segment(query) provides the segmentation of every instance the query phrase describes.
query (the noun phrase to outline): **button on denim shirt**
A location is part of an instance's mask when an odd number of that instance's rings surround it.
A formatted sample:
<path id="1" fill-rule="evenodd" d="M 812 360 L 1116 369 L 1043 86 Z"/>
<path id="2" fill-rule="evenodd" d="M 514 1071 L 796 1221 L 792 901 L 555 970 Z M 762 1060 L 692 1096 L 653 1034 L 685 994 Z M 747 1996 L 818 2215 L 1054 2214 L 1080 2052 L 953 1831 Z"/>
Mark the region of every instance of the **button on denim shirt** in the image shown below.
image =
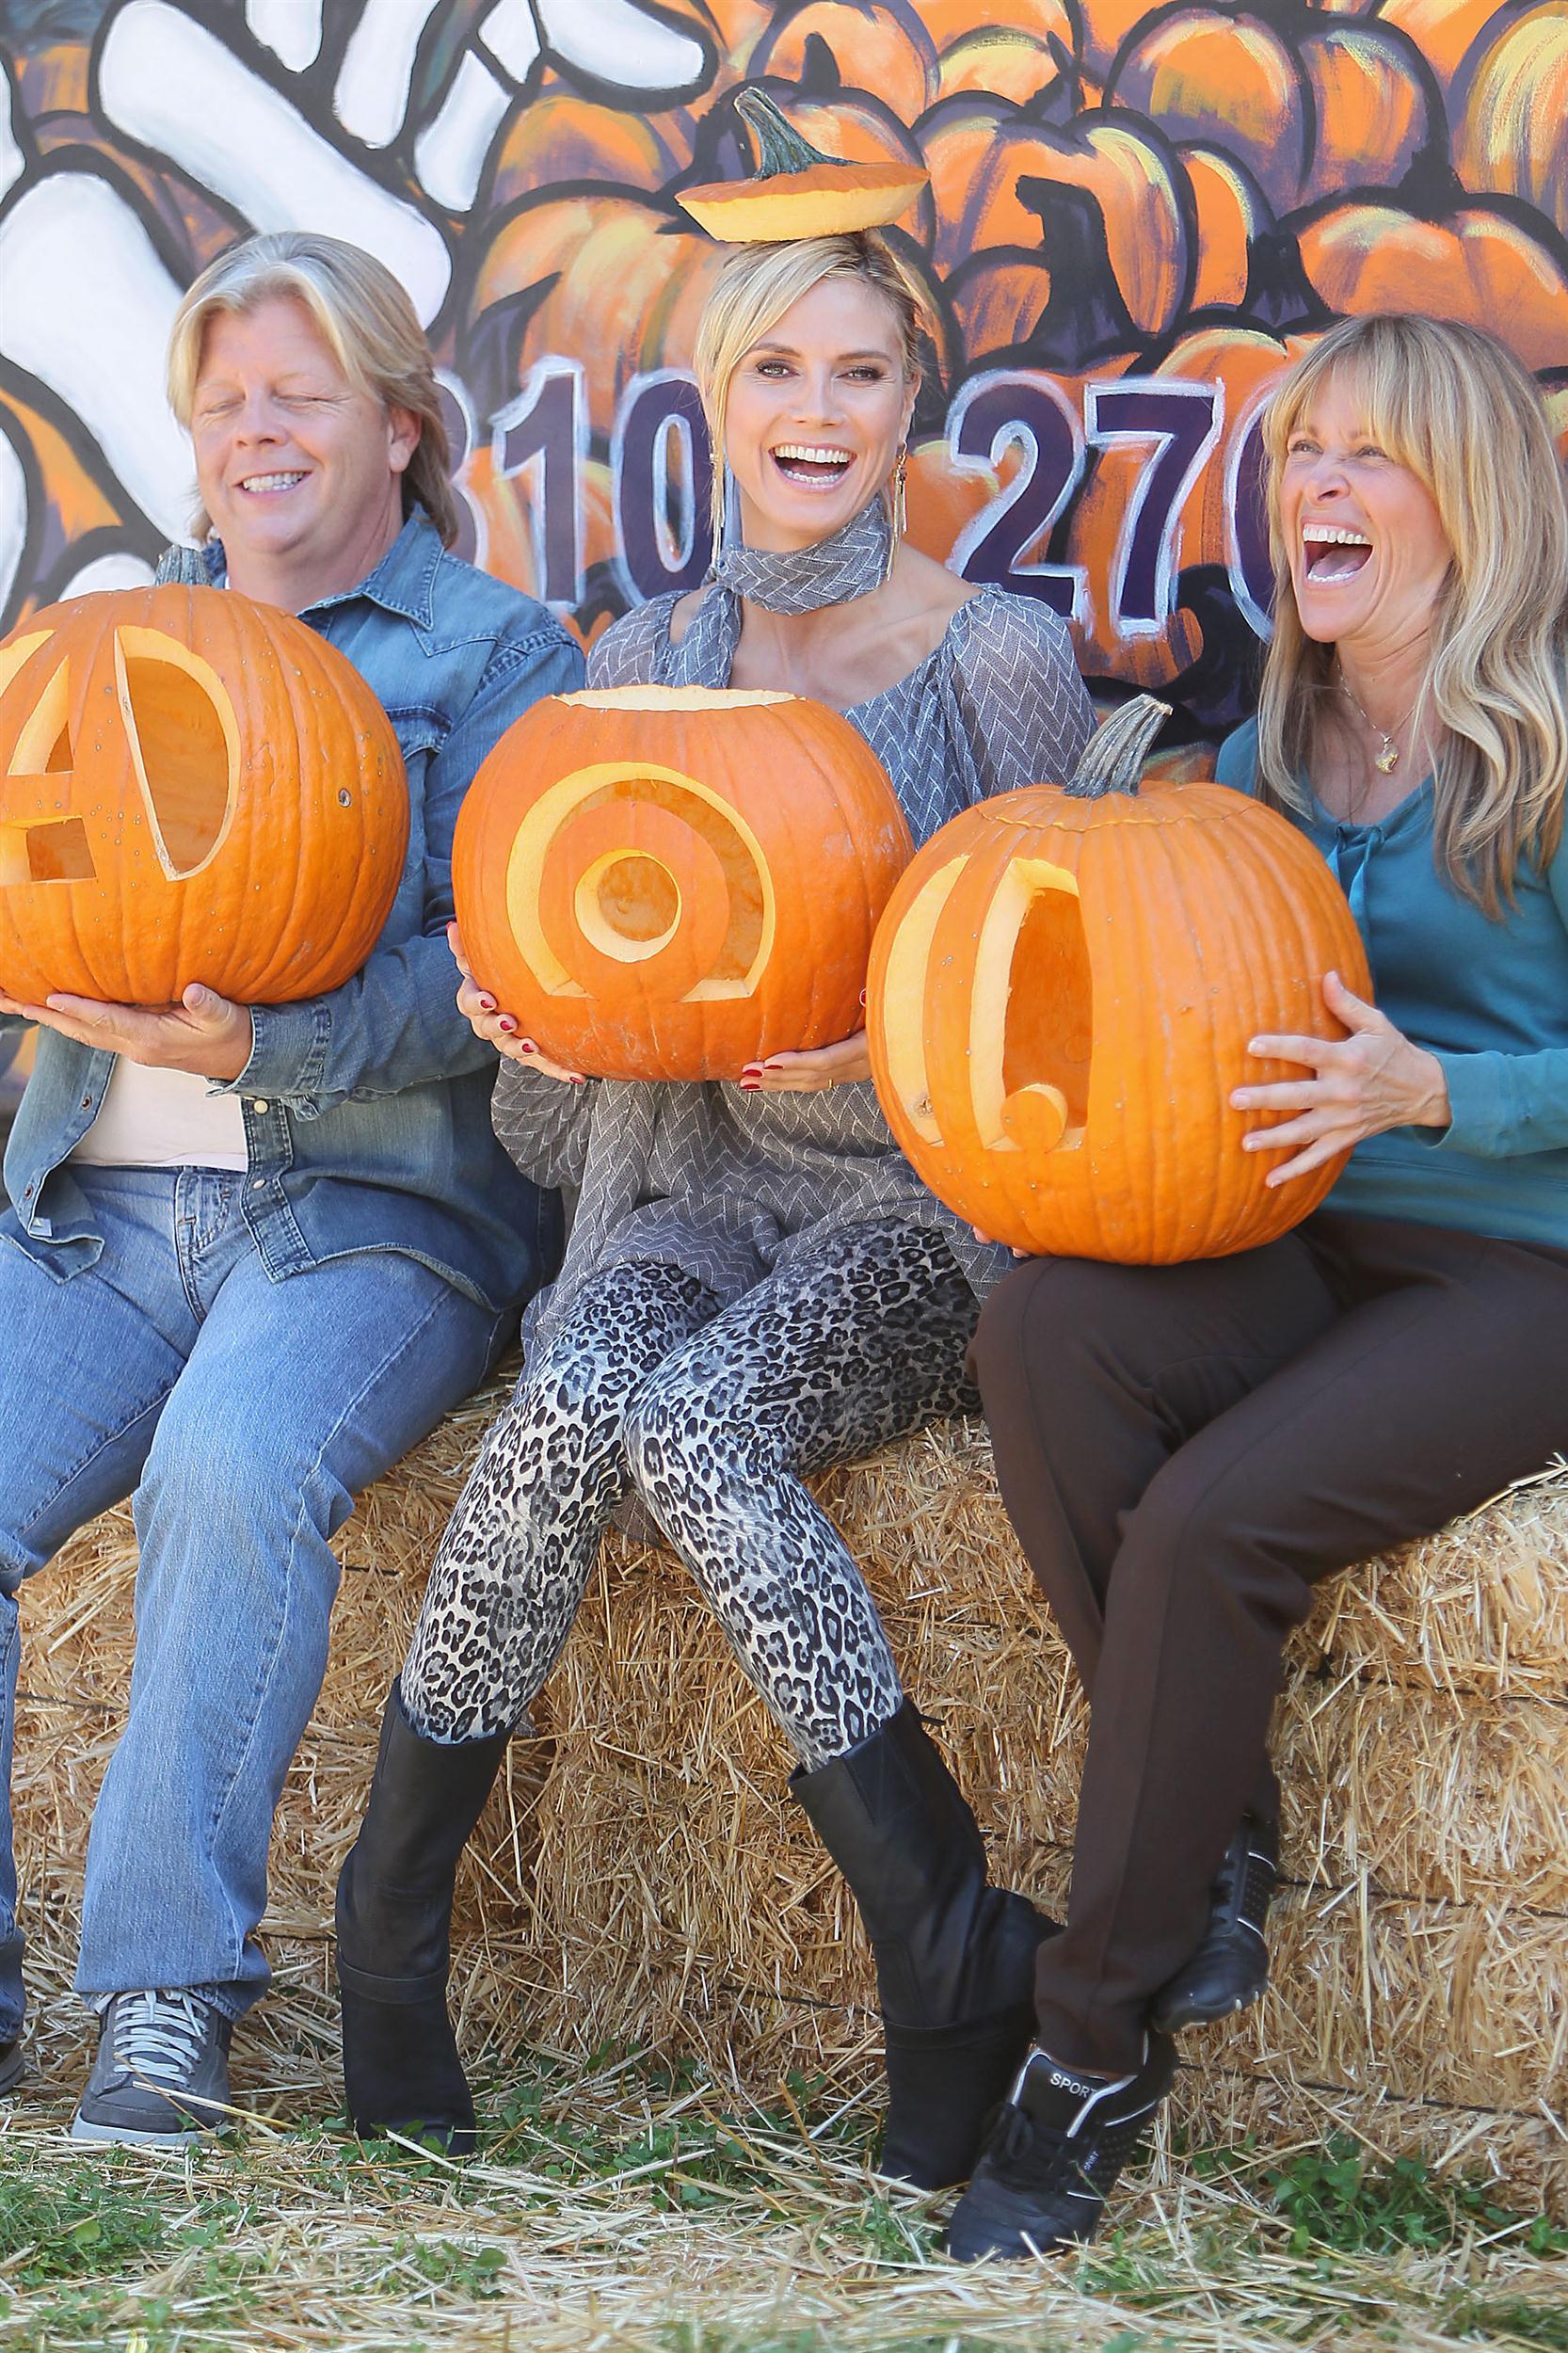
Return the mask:
<path id="1" fill-rule="evenodd" d="M 559 1245 L 559 1202 L 523 1178 L 495 1140 L 488 1111 L 497 1061 L 455 1008 L 456 975 L 444 933 L 453 912 L 450 856 L 457 810 L 477 766 L 508 726 L 540 696 L 580 687 L 584 668 L 579 648 L 543 606 L 448 554 L 422 510 L 411 517 L 380 564 L 359 586 L 311 606 L 300 616 L 348 657 L 384 704 L 406 761 L 411 819 L 408 853 L 392 909 L 365 967 L 340 989 L 289 1005 L 252 1008 L 255 1048 L 239 1079 L 211 1090 L 240 1097 L 248 1154 L 243 1214 L 268 1273 L 279 1279 L 353 1252 L 388 1249 L 418 1259 L 496 1313 L 516 1303 L 552 1271 Z M 91 1266 L 103 1248 L 86 1195 L 64 1162 L 99 1111 L 116 1059 L 44 1029 L 4 1164 L 21 1226 L 7 1221 L 11 1239 L 61 1281 Z M 212 541 L 201 552 L 169 551 L 159 578 L 224 581 L 222 547 Z"/>

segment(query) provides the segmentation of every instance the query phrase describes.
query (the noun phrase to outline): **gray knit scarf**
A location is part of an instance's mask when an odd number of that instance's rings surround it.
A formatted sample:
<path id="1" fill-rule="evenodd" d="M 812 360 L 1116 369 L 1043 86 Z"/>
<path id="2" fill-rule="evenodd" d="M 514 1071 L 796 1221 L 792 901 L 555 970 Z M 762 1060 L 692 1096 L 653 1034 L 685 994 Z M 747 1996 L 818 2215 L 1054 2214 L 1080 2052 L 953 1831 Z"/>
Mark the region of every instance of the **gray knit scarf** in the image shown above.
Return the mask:
<path id="1" fill-rule="evenodd" d="M 832 536 L 797 551 L 766 551 L 731 543 L 721 550 L 704 597 L 673 655 L 673 683 L 720 688 L 727 686 L 741 631 L 743 598 L 773 613 L 799 615 L 851 601 L 874 590 L 885 580 L 892 536 L 885 502 L 879 493 Z"/>

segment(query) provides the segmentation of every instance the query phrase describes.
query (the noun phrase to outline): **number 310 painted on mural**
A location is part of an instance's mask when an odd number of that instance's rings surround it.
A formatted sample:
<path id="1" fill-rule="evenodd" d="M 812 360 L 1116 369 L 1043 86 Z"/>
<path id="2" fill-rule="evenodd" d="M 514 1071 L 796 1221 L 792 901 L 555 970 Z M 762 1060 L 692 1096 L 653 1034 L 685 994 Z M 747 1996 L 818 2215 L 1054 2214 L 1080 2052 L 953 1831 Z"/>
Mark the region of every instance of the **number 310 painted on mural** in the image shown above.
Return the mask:
<path id="1" fill-rule="evenodd" d="M 1262 401 L 1255 395 L 1226 435 L 1225 385 L 1144 375 L 1086 381 L 1077 400 L 1050 375 L 1014 368 L 978 373 L 956 393 L 947 418 L 947 458 L 953 474 L 1006 479 L 958 534 L 950 560 L 962 576 L 1039 599 L 1096 641 L 1130 645 L 1160 632 L 1173 615 L 1182 562 L 1223 563 L 1233 599 L 1256 632 L 1266 636 L 1272 574 L 1256 491 Z M 696 385 L 688 374 L 671 369 L 632 377 L 618 404 L 609 464 L 616 571 L 630 600 L 697 586 L 707 570 L 710 450 Z M 553 356 L 534 366 L 518 397 L 493 420 L 490 472 L 497 482 L 526 477 L 536 585 L 549 602 L 569 610 L 585 596 L 584 485 L 589 462 L 588 409 L 582 364 Z M 1067 549 L 1071 561 L 1042 556 L 1100 451 L 1122 451 L 1140 459 L 1109 544 Z M 1207 474 L 1211 485 L 1202 506 L 1220 520 L 1220 546 L 1187 547 L 1192 495 Z"/>

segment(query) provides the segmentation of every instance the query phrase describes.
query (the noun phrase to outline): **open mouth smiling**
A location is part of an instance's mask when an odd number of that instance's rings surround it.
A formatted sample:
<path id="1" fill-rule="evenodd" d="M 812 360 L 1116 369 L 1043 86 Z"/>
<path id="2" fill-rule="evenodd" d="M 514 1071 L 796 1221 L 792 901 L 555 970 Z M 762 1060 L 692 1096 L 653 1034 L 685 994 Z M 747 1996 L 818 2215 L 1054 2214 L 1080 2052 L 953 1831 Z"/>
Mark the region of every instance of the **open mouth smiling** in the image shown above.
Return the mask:
<path id="1" fill-rule="evenodd" d="M 290 491 L 307 477 L 304 471 L 280 471 L 250 475 L 241 479 L 238 485 L 239 490 L 249 495 L 268 495 Z"/>
<path id="2" fill-rule="evenodd" d="M 790 482 L 808 487 L 831 487 L 841 481 L 854 462 L 854 453 L 835 445 L 794 443 L 775 445 L 770 453 L 773 462 Z"/>
<path id="3" fill-rule="evenodd" d="M 1303 525 L 1305 577 L 1316 584 L 1335 584 L 1352 579 L 1363 568 L 1371 554 L 1371 542 L 1366 535 L 1352 528 L 1311 522 Z"/>

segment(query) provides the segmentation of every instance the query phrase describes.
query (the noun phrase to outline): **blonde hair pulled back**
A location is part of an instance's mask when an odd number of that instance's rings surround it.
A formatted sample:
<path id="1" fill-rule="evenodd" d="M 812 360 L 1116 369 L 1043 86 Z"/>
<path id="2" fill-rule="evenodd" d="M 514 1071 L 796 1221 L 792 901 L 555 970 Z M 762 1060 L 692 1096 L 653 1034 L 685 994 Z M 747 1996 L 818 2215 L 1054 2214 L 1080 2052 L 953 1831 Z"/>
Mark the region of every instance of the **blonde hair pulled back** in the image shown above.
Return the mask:
<path id="1" fill-rule="evenodd" d="M 1432 619 L 1430 662 L 1417 715 L 1433 715 L 1442 728 L 1433 768 L 1435 856 L 1455 888 L 1497 919 L 1511 902 L 1520 860 L 1548 861 L 1560 842 L 1568 781 L 1568 494 L 1540 393 L 1525 366 L 1489 334 L 1456 322 L 1399 313 L 1342 320 L 1290 369 L 1273 394 L 1263 423 L 1275 592 L 1274 633 L 1265 664 L 1259 711 L 1259 776 L 1267 800 L 1299 808 L 1335 679 L 1336 648 L 1310 640 L 1299 621 L 1279 514 L 1279 485 L 1289 441 L 1331 381 L 1352 389 L 1367 437 L 1422 483 L 1433 503 L 1453 556 Z"/>
<path id="2" fill-rule="evenodd" d="M 881 234 L 869 231 L 777 243 L 737 246 L 722 264 L 703 309 L 695 338 L 694 363 L 712 450 L 712 535 L 715 551 L 723 536 L 725 514 L 725 457 L 728 399 L 731 380 L 743 359 L 800 299 L 821 283 L 837 279 L 858 281 L 888 303 L 897 322 L 906 384 L 913 388 L 920 382 L 922 341 L 935 332 L 930 300 L 916 276 Z"/>
<path id="3" fill-rule="evenodd" d="M 170 405 L 183 426 L 189 430 L 206 327 L 217 313 L 247 314 L 273 298 L 293 298 L 304 306 L 349 381 L 382 406 L 406 409 L 419 421 L 419 440 L 400 483 L 405 519 L 419 505 L 424 507 L 446 547 L 458 536 L 458 512 L 450 481 L 450 451 L 429 344 L 405 288 L 383 264 L 360 248 L 317 232 L 285 232 L 256 235 L 220 254 L 192 283 L 179 306 L 170 334 L 167 377 Z M 210 518 L 199 508 L 193 526 L 199 538 L 210 533 Z"/>

